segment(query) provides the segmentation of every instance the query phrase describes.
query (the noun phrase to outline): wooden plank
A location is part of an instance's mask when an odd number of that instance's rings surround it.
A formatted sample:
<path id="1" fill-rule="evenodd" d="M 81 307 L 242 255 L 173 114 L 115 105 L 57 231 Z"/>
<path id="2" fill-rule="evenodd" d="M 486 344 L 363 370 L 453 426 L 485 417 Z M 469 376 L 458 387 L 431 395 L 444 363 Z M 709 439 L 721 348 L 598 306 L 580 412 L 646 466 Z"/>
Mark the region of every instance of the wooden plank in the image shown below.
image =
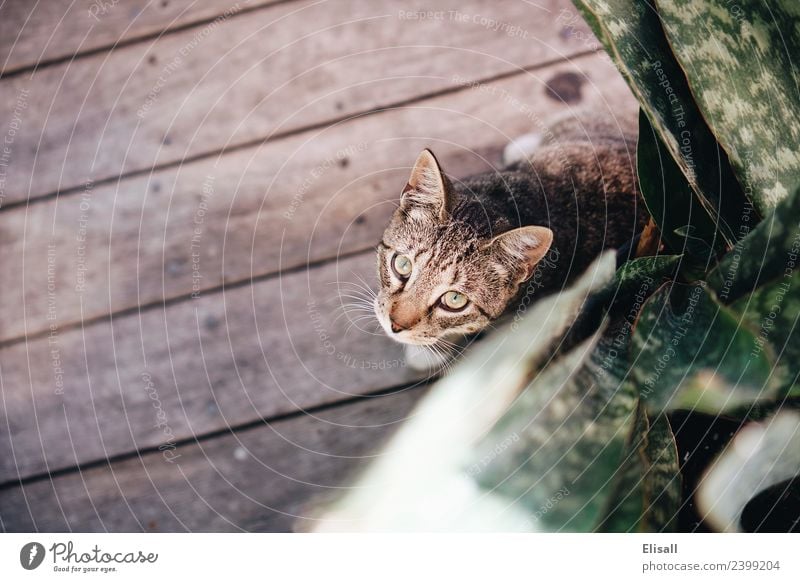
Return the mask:
<path id="1" fill-rule="evenodd" d="M 575 105 L 618 114 L 637 107 L 624 82 L 603 55 L 593 55 L 436 98 L 221 156 L 87 190 L 78 194 L 0 213 L 0 280 L 4 280 L 4 301 L 0 303 L 0 341 L 46 331 L 53 322 L 61 327 L 133 307 L 216 287 L 225 282 L 239 281 L 366 248 L 378 241 L 414 158 L 423 147 L 432 147 L 452 176 L 462 177 L 499 163 L 502 149 L 513 137 L 533 130 Z M 568 105 L 549 95 L 548 87 L 560 79 L 573 79 L 573 87 L 582 84 L 581 99 Z"/>
<path id="2" fill-rule="evenodd" d="M 164 32 L 208 23 L 217 17 L 227 17 L 248 12 L 276 1 L 240 0 L 124 0 L 47 0 L 47 2 L 7 2 L 0 6 L 0 71 L 5 74 L 49 62 L 63 60 L 73 56 L 96 51 L 154 36 Z"/>
<path id="3" fill-rule="evenodd" d="M 89 180 L 109 179 L 202 155 L 382 107 L 453 87 L 457 76 L 470 79 L 484 78 L 587 50 L 586 40 L 553 24 L 561 9 L 573 10 L 568 0 L 504 3 L 490 8 L 481 0 L 442 0 L 424 6 L 442 17 L 418 19 L 408 17 L 409 7 L 394 0 L 360 0 L 348 3 L 345 11 L 339 2 L 300 1 L 274 5 L 248 15 L 175 33 L 150 43 L 141 43 L 0 81 L 0 118 L 12 119 L 20 94 L 27 100 L 11 152 L 12 166 L 5 181 L 5 205 L 60 191 L 77 188 Z M 492 17 L 506 27 L 500 28 L 480 19 Z"/>
<path id="4" fill-rule="evenodd" d="M 160 452 L 155 452 L 120 462 L 0 491 L 0 526 L 5 532 L 40 531 L 54 532 L 65 531 L 290 531 L 295 523 L 306 523 L 316 499 L 325 499 L 348 485 L 348 476 L 366 466 L 383 441 L 408 415 L 411 408 L 425 390 L 415 389 L 267 425 L 180 447 L 173 462 L 167 462 Z"/>
<path id="5" fill-rule="evenodd" d="M 56 330 L 47 337 L 1 349 L 2 411 L 0 438 L 0 483 L 148 447 L 164 446 L 181 439 L 359 395 L 414 382 L 421 376 L 405 367 L 401 347 L 369 324 L 349 330 L 347 317 L 337 318 L 343 299 L 338 290 L 374 274 L 374 252 L 370 252 L 231 290 L 69 331 Z"/>

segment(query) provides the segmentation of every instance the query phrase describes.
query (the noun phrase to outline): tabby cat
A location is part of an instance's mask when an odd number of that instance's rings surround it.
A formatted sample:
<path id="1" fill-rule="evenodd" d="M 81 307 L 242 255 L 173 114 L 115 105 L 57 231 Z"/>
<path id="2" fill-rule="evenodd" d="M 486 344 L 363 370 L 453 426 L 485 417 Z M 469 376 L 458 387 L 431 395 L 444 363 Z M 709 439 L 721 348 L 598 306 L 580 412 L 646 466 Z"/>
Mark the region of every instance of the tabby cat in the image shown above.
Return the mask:
<path id="1" fill-rule="evenodd" d="M 525 296 L 530 300 L 555 291 L 582 272 L 602 250 L 626 245 L 644 226 L 648 216 L 638 195 L 635 164 L 636 127 L 632 120 L 601 119 L 585 114 L 558 120 L 538 136 L 528 135 L 508 145 L 504 157 L 505 167 L 457 181 L 448 179 L 431 150 L 421 152 L 377 251 L 380 286 L 373 308 L 387 336 L 411 346 L 406 355 L 411 361 L 426 351 L 412 346 L 426 346 L 438 353 L 437 346 L 452 346 L 455 340 L 484 330 Z M 429 368 L 434 361 L 416 365 Z"/>

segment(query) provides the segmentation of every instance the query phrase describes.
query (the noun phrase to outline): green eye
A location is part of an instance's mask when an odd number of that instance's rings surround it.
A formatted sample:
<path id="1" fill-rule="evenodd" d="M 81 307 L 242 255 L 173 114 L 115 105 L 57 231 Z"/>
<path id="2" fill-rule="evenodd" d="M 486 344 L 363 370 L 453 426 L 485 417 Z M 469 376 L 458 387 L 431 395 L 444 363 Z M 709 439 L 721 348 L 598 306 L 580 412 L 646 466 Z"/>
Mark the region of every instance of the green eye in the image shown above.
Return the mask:
<path id="1" fill-rule="evenodd" d="M 467 296 L 456 291 L 448 291 L 441 297 L 441 303 L 444 308 L 453 311 L 458 311 L 467 306 L 468 300 Z"/>
<path id="2" fill-rule="evenodd" d="M 396 275 L 401 278 L 407 278 L 411 274 L 413 266 L 410 258 L 405 255 L 395 255 L 392 261 L 392 266 Z"/>

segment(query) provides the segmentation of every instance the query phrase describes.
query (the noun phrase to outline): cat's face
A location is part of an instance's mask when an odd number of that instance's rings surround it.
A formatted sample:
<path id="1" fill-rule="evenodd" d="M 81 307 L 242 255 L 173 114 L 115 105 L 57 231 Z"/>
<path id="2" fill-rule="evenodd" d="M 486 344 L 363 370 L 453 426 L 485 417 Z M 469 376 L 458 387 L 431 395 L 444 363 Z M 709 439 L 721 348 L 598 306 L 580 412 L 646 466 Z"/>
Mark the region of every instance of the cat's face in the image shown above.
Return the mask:
<path id="1" fill-rule="evenodd" d="M 378 247 L 378 270 L 380 289 L 375 300 L 375 314 L 388 336 L 407 344 L 432 345 L 452 337 L 479 332 L 500 316 L 517 293 L 520 284 L 532 274 L 535 266 L 547 252 L 552 241 L 552 232 L 545 227 L 532 226 L 515 229 L 489 239 L 481 239 L 470 226 L 452 217 L 452 187 L 430 151 L 425 150 L 418 159 L 397 209 Z"/>

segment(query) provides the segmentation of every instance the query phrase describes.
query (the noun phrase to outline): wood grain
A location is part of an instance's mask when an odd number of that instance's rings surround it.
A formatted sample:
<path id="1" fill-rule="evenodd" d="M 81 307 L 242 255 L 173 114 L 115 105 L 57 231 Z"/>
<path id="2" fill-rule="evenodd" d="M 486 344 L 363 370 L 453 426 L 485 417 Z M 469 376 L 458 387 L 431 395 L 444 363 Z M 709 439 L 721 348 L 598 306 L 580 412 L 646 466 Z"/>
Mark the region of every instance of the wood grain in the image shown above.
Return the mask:
<path id="1" fill-rule="evenodd" d="M 366 466 L 386 437 L 410 414 L 411 408 L 425 390 L 419 388 L 335 408 L 226 435 L 212 440 L 179 446 L 174 461 L 168 462 L 158 451 L 120 462 L 0 491 L 0 528 L 5 532 L 38 531 L 58 532 L 65 531 L 290 531 L 297 524 L 309 523 L 314 505 L 347 487 L 352 475 Z"/>
<path id="2" fill-rule="evenodd" d="M 211 21 L 220 16 L 240 14 L 275 2 L 276 0 L 124 0 L 46 0 L 46 2 L 5 2 L 0 9 L 0 71 L 5 74 L 49 62 L 63 60 L 76 55 L 110 48 L 169 31 Z"/>
<path id="3" fill-rule="evenodd" d="M 499 11 L 480 0 L 441 0 L 424 6 L 442 17 L 418 19 L 407 16 L 408 6 L 395 0 L 356 0 L 343 11 L 339 2 L 300 0 L 266 7 L 241 18 L 232 18 L 17 76 L 0 79 L 0 119 L 12 118 L 19 96 L 25 92 L 27 105 L 12 149 L 12 165 L 4 185 L 4 205 L 83 186 L 87 181 L 109 179 L 196 157 L 395 104 L 454 87 L 454 78 L 481 79 L 586 51 L 587 41 L 554 22 L 562 9 L 574 10 L 568 0 L 542 0 L 534 4 L 520 0 L 504 3 Z M 486 24 L 480 18 L 495 18 L 505 29 Z M 452 12 L 467 21 L 449 17 Z"/>
<path id="4" fill-rule="evenodd" d="M 624 82 L 602 55 L 593 55 L 454 93 L 220 156 L 90 189 L 78 194 L 0 213 L 0 272 L 6 300 L 0 303 L 0 342 L 46 331 L 52 322 L 62 327 L 141 305 L 170 299 L 267 274 L 371 247 L 378 240 L 417 153 L 424 147 L 432 147 L 450 175 L 461 177 L 499 165 L 502 150 L 512 138 L 538 129 L 554 116 L 569 112 L 572 106 L 548 96 L 548 82 L 573 72 L 581 81 L 579 106 L 618 115 L 636 106 Z"/>
<path id="5" fill-rule="evenodd" d="M 0 437 L 0 483 L 170 442 L 380 390 L 412 383 L 422 376 L 405 367 L 401 347 L 366 322 L 349 330 L 348 316 L 337 319 L 350 284 L 374 277 L 374 253 L 370 251 L 346 259 L 215 294 L 69 331 L 56 330 L 46 337 L 0 350 L 2 409 Z"/>

